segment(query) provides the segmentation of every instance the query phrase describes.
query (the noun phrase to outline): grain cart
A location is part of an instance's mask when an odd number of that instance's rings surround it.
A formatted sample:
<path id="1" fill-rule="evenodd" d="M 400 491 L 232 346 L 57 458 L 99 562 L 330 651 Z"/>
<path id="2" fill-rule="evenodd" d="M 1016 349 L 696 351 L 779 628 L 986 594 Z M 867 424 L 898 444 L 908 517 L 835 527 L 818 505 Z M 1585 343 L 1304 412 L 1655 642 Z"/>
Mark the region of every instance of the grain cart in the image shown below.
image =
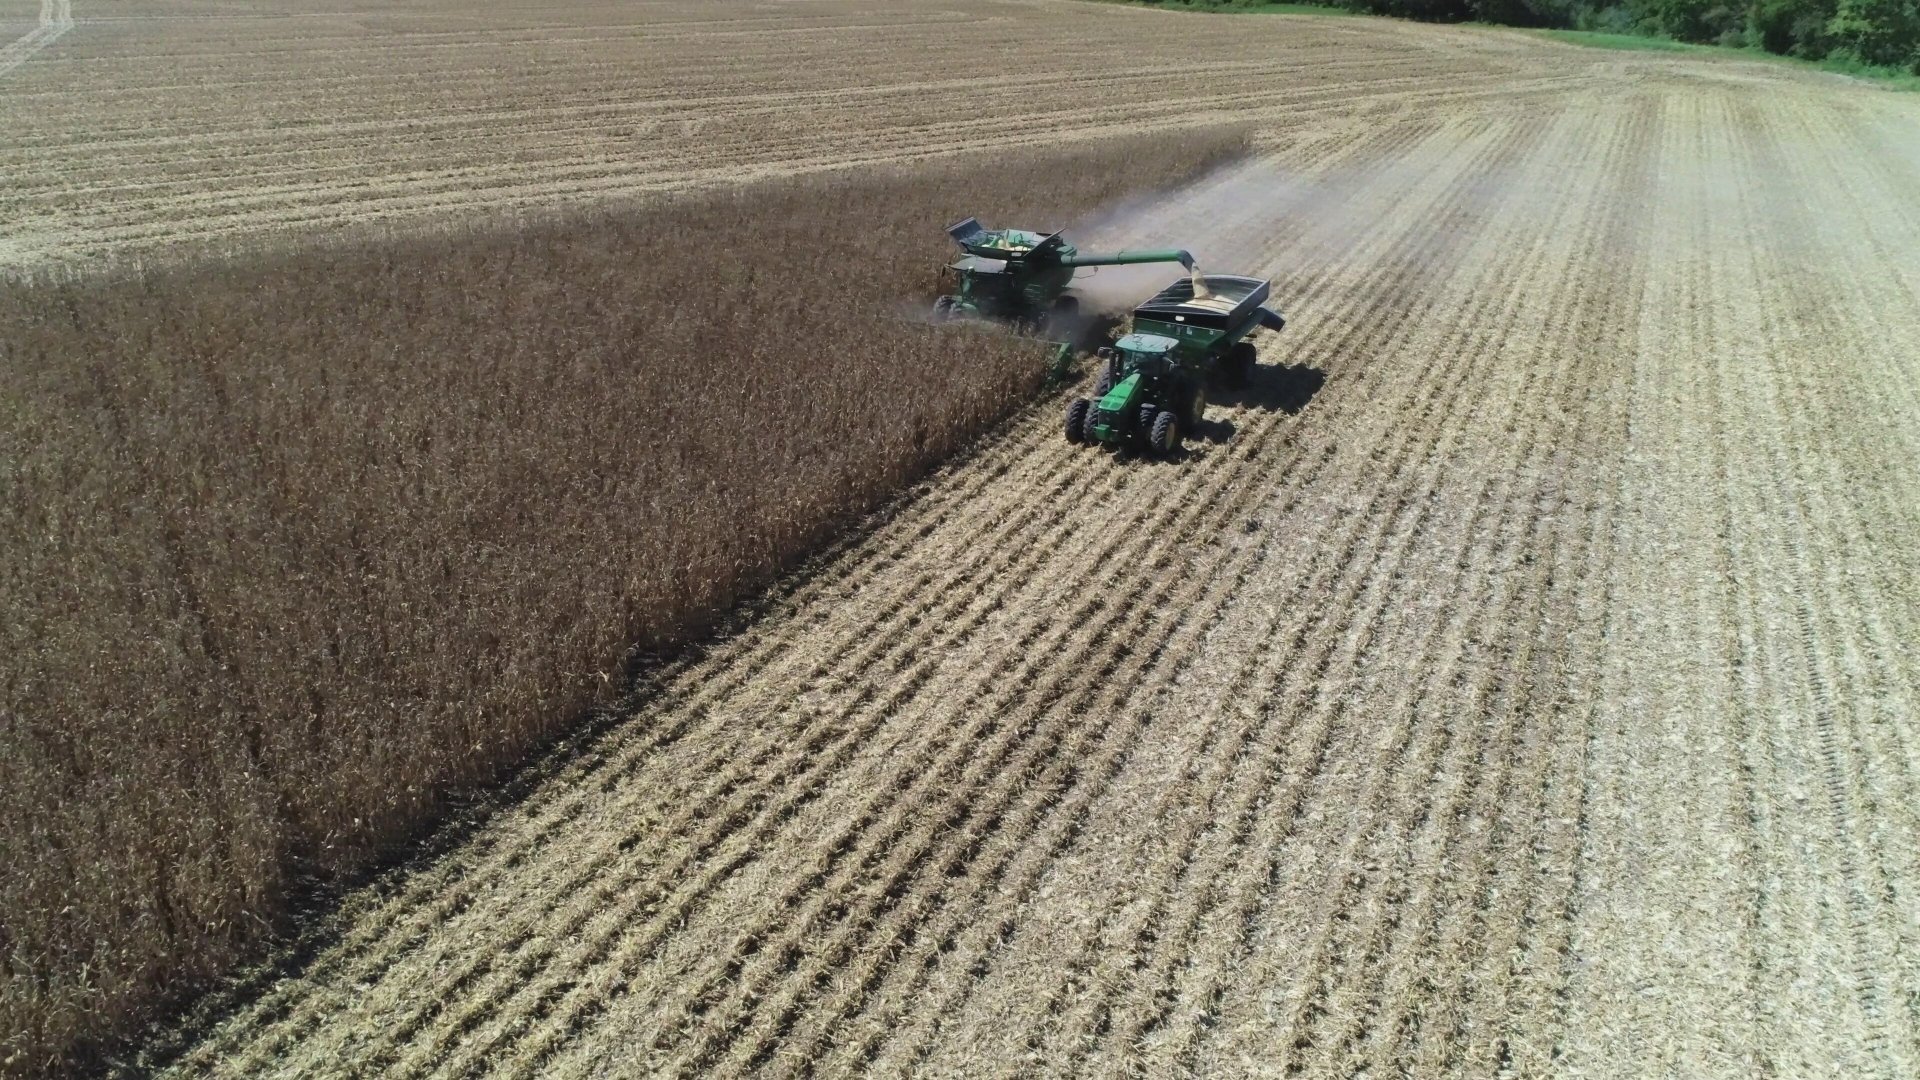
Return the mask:
<path id="1" fill-rule="evenodd" d="M 1078 318 L 1078 299 L 1066 293 L 1077 268 L 1176 261 L 1191 271 L 1195 265 L 1191 256 L 1184 250 L 1146 250 L 1099 254 L 1078 252 L 1059 232 L 1045 234 L 1016 229 L 988 230 L 971 217 L 946 229 L 965 256 L 944 268 L 943 286 L 953 289 L 935 299 L 934 314 L 938 320 L 966 315 L 1010 324 L 1023 332 L 1062 332 Z"/>
<path id="2" fill-rule="evenodd" d="M 1172 452 L 1203 417 L 1208 382 L 1229 387 L 1245 386 L 1254 367 L 1256 350 L 1247 337 L 1260 327 L 1283 329 L 1284 317 L 1262 306 L 1270 294 L 1270 282 L 1247 277 L 1197 275 L 1174 283 L 1134 310 L 1128 332 L 1111 347 L 1098 350 L 1103 364 L 1093 399 L 1079 398 L 1068 404 L 1064 434 L 1069 442 L 1141 447 L 1162 454 Z"/>

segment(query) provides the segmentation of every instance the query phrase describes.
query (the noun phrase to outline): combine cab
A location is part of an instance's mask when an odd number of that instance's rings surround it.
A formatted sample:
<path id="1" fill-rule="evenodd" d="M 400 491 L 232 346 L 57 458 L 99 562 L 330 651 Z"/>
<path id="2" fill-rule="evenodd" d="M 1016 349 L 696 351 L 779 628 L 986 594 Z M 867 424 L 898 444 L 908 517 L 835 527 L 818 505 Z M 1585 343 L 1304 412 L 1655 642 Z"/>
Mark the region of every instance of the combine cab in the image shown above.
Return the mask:
<path id="1" fill-rule="evenodd" d="M 1111 347 L 1099 350 L 1103 364 L 1094 399 L 1079 398 L 1068 405 L 1064 434 L 1070 442 L 1130 446 L 1161 454 L 1172 453 L 1203 418 L 1207 386 L 1239 387 L 1247 384 L 1255 363 L 1255 349 L 1248 337 L 1262 326 L 1278 331 L 1286 325 L 1282 316 L 1262 306 L 1270 294 L 1270 282 L 1254 278 L 1198 275 L 1174 283 L 1134 310 L 1129 331 Z"/>

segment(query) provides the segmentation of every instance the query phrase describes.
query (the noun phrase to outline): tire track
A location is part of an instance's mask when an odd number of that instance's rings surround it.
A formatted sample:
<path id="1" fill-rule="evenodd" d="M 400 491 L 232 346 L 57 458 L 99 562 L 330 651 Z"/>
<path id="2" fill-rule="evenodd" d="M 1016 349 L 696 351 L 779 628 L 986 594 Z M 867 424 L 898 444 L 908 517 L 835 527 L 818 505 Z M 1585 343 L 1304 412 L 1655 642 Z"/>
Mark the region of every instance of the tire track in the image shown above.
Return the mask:
<path id="1" fill-rule="evenodd" d="M 0 77 L 8 74 L 29 60 L 40 51 L 53 44 L 74 27 L 71 9 L 71 0 L 41 0 L 41 8 L 36 28 L 20 38 L 0 48 Z"/>
<path id="2" fill-rule="evenodd" d="M 1402 988 L 1398 1016 L 1362 1015 L 1349 1040 L 1375 1029 L 1363 1059 L 1388 1068 L 1402 1048 L 1394 1046 L 1398 1032 L 1409 1032 L 1404 1069 L 1425 1074 L 1447 1069 L 1469 1075 L 1547 1068 L 1554 1034 L 1542 1021 L 1551 1015 L 1552 995 L 1536 992 L 1532 1008 L 1515 1008 L 1510 992 L 1561 966 L 1558 946 L 1526 948 L 1527 931 L 1543 921 L 1534 912 L 1553 907 L 1550 863 L 1564 871 L 1573 860 L 1541 858 L 1555 837 L 1572 838 L 1549 807 L 1553 788 L 1577 788 L 1578 775 L 1565 768 L 1566 746 L 1584 741 L 1585 724 L 1563 724 L 1576 689 L 1591 682 L 1572 673 L 1593 668 L 1598 618 L 1582 618 L 1578 594 L 1605 582 L 1615 555 L 1604 521 L 1592 508 L 1619 504 L 1618 496 L 1618 473 L 1607 459 L 1581 467 L 1566 464 L 1570 446 L 1604 446 L 1615 457 L 1625 454 L 1628 393 L 1620 387 L 1624 365 L 1610 360 L 1610 344 L 1630 327 L 1644 295 L 1649 239 L 1626 212 L 1649 198 L 1656 161 L 1647 144 L 1657 143 L 1662 119 L 1659 98 L 1619 104 L 1619 137 L 1599 170 L 1616 196 L 1591 227 L 1580 251 L 1597 267 L 1600 251 L 1623 268 L 1586 279 L 1543 306 L 1548 310 L 1573 310 L 1580 316 L 1548 348 L 1566 357 L 1550 384 L 1559 388 L 1544 417 L 1577 416 L 1573 440 L 1551 454 L 1562 483 L 1542 481 L 1528 518 L 1548 527 L 1545 554 L 1524 556 L 1537 567 L 1530 592 L 1538 597 L 1518 639 L 1519 655 L 1500 666 L 1528 675 L 1502 706 L 1511 743 L 1498 784 L 1477 780 L 1467 828 L 1452 831 L 1453 850 L 1439 865 L 1464 868 L 1450 874 L 1448 901 L 1425 930 L 1429 936 L 1398 969 L 1404 986 L 1450 965 L 1473 970 L 1449 984 L 1449 991 L 1474 992 L 1454 1006 L 1453 1022 L 1428 1042 L 1411 1033 L 1417 1016 L 1446 1013 L 1448 998 L 1437 986 L 1417 996 Z M 1468 1017 L 1509 1018 L 1493 1030 L 1469 1032 Z M 1546 674 L 1532 654 L 1557 633 L 1565 636 L 1548 651 Z M 1441 917 L 1457 913 L 1453 939 L 1440 943 Z M 1584 505 L 1575 525 L 1557 526 L 1559 513 Z M 1594 383 L 1612 383 L 1613 394 L 1595 395 Z M 1593 401 L 1607 402 L 1609 410 L 1579 408 Z M 1517 761 L 1524 766 L 1517 779 L 1505 771 Z"/>
<path id="3" fill-rule="evenodd" d="M 1769 350 L 1763 403 L 1767 439 L 1758 442 L 1775 474 L 1794 480 L 1780 488 L 1772 510 L 1787 550 L 1787 589 L 1799 646 L 1795 660 L 1803 675 L 1837 852 L 1834 861 L 1845 884 L 1847 915 L 1852 933 L 1849 974 L 1870 1026 L 1865 1050 L 1887 1077 L 1901 1075 L 1920 1060 L 1916 1047 L 1920 1003 L 1894 989 L 1904 981 L 1897 972 L 1915 970 L 1913 928 L 1898 916 L 1898 896 L 1885 853 L 1869 842 L 1864 820 L 1890 815 L 1911 821 L 1910 788 L 1875 798 L 1874 736 L 1836 691 L 1847 677 L 1835 668 L 1846 653 L 1860 653 L 1842 619 L 1884 627 L 1886 606 L 1872 583 L 1877 575 L 1820 573 L 1815 562 L 1825 552 L 1842 561 L 1854 550 L 1872 550 L 1846 500 L 1825 499 L 1821 487 L 1837 478 L 1807 476 L 1808 469 L 1831 461 L 1831 453 L 1807 453 L 1801 432 L 1846 432 L 1846 425 L 1811 425 L 1804 413 L 1823 398 L 1797 366 Z M 1849 356 L 1873 352 L 1852 327 L 1842 325 L 1799 289 L 1790 294 L 1763 298 L 1763 332 L 1771 340 L 1788 341 L 1795 335 L 1780 320 L 1790 317 L 1831 340 L 1850 341 Z M 1785 159 L 1771 118 L 1748 103 L 1741 107 L 1739 131 L 1761 177 L 1797 177 L 1803 190 L 1809 181 L 1793 161 Z M 1752 281 L 1772 281 L 1759 251 L 1750 253 Z M 1798 199 L 1779 199 L 1796 210 L 1800 228 L 1812 235 L 1818 223 L 1802 215 Z M 1792 264 L 1798 250 L 1775 250 L 1772 260 Z M 1788 454 L 1783 448 L 1781 432 L 1802 452 Z M 1889 959 L 1895 975 L 1882 972 Z"/>
<path id="4" fill-rule="evenodd" d="M 1544 622 L 1536 634 L 1565 626 L 1561 679 L 1533 733 L 1543 742 L 1537 772 L 1527 778 L 1536 830 L 1531 836 L 1520 826 L 1526 812 L 1503 798 L 1482 812 L 1495 823 L 1486 843 L 1473 845 L 1472 854 L 1493 880 L 1486 894 L 1506 901 L 1506 915 L 1481 916 L 1463 889 L 1459 908 L 1474 914 L 1457 922 L 1449 939 L 1435 926 L 1434 965 L 1460 944 L 1477 962 L 1480 974 L 1454 980 L 1405 1016 L 1406 1039 L 1397 1056 L 1409 1072 L 1438 1071 L 1457 1046 L 1480 1050 L 1461 1071 L 1496 1069 L 1526 1074 L 1552 1071 L 1561 1031 L 1560 1000 L 1570 956 L 1571 907 L 1578 893 L 1580 820 L 1595 707 L 1591 687 L 1598 685 L 1621 541 L 1612 508 L 1626 505 L 1625 470 L 1616 459 L 1585 470 L 1587 487 L 1562 499 L 1583 521 L 1569 530 L 1578 539 L 1549 571 L 1554 581 L 1579 583 L 1555 617 Z M 1600 250 L 1629 252 L 1621 281 L 1605 291 L 1590 334 L 1575 333 L 1562 347 L 1612 372 L 1598 398 L 1615 410 L 1593 420 L 1602 444 L 1623 455 L 1632 438 L 1631 407 L 1644 356 L 1660 354 L 1641 345 L 1633 361 L 1606 363 L 1607 343 L 1637 321 L 1651 294 L 1652 238 L 1615 214 L 1605 224 Z M 1662 97 L 1631 102 L 1633 121 L 1639 128 L 1624 160 L 1613 163 L 1623 173 L 1620 203 L 1634 207 L 1654 197 L 1662 159 L 1643 145 L 1664 134 L 1669 145 L 1678 126 L 1670 119 L 1670 99 Z M 1469 1029 L 1475 1016 L 1532 1018 L 1532 1024 L 1509 1020 L 1492 1039 L 1472 1040 Z M 1432 1039 L 1422 1037 L 1430 1016 L 1445 1036 Z M 1513 932 L 1487 936 L 1488 925 L 1507 927 Z M 1562 400 L 1563 411 L 1578 413 L 1577 403 Z M 1463 947 L 1470 934 L 1479 942 L 1471 951 Z M 1382 1056 L 1394 1049 L 1377 1042 Z"/>
<path id="5" fill-rule="evenodd" d="M 1860 846 L 1858 791 L 1864 784 L 1854 778 L 1864 771 L 1852 752 L 1859 739 L 1850 731 L 1843 739 L 1833 688 L 1836 681 L 1827 664 L 1837 651 L 1826 644 L 1828 633 L 1821 613 L 1860 609 L 1856 595 L 1841 603 L 1817 595 L 1811 550 L 1817 546 L 1810 536 L 1809 487 L 1803 479 L 1780 491 L 1783 496 L 1773 507 L 1773 518 L 1787 547 L 1790 607 L 1799 637 L 1797 656 L 1812 710 L 1811 719 L 1837 847 L 1836 865 L 1846 885 L 1847 916 L 1854 937 L 1849 951 L 1850 976 L 1870 1025 L 1866 1050 L 1889 1078 L 1898 1074 L 1889 1047 L 1888 1013 L 1898 999 L 1882 977 L 1874 958 L 1898 954 L 1898 948 L 1884 938 L 1876 897 L 1893 895 L 1878 860 Z M 1775 175 L 1789 167 L 1768 135 L 1766 118 L 1751 103 L 1742 103 L 1737 130 L 1761 177 Z M 1767 381 L 1767 431 L 1793 430 L 1789 405 L 1783 403 L 1777 389 L 1788 377 L 1775 370 Z M 1762 443 L 1775 476 L 1797 477 L 1806 455 L 1783 453 L 1775 440 Z M 1762 304 L 1763 334 L 1774 340 L 1786 339 L 1773 308 Z M 1752 253 L 1750 274 L 1757 283 L 1769 280 L 1758 253 Z M 1846 551 L 1851 535 L 1832 546 L 1833 550 Z M 1833 521 L 1831 508 L 1822 508 L 1821 521 Z"/>

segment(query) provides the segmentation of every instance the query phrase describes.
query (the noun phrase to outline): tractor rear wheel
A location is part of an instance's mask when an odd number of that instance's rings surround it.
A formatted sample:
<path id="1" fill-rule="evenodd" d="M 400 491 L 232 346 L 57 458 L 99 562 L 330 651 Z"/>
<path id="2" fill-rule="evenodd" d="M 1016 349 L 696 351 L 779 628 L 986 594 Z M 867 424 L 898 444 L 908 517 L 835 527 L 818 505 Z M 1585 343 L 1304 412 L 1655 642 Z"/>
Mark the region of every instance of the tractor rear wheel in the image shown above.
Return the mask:
<path id="1" fill-rule="evenodd" d="M 1087 428 L 1092 404 L 1086 399 L 1076 399 L 1068 405 L 1065 421 L 1065 437 L 1069 443 L 1080 444 L 1089 441 L 1090 435 Z"/>
<path id="2" fill-rule="evenodd" d="M 1180 439 L 1179 416 L 1171 410 L 1163 410 L 1158 413 L 1150 429 L 1149 444 L 1154 452 L 1164 455 L 1170 453 L 1178 446 Z"/>
<path id="3" fill-rule="evenodd" d="M 1116 361 L 1108 360 L 1103 363 L 1101 371 L 1095 383 L 1094 392 L 1096 397 L 1104 397 L 1119 381 Z"/>

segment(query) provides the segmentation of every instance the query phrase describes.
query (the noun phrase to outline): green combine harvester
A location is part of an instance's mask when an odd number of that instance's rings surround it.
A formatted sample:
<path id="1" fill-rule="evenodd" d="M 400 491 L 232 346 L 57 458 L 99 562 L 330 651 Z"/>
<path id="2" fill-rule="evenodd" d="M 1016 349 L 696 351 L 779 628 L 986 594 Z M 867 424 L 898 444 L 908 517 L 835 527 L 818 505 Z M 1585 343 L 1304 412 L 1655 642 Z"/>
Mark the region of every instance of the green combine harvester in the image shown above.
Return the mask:
<path id="1" fill-rule="evenodd" d="M 1133 311 L 1129 331 L 1111 347 L 1098 350 L 1103 363 L 1094 399 L 1078 398 L 1068 405 L 1064 433 L 1069 442 L 1141 448 L 1162 455 L 1173 452 L 1203 418 L 1208 383 L 1232 388 L 1247 385 L 1255 365 L 1255 347 L 1248 338 L 1257 328 L 1283 329 L 1285 318 L 1263 306 L 1270 294 L 1270 282 L 1246 277 L 1196 275 L 1173 283 Z"/>
<path id="2" fill-rule="evenodd" d="M 988 230 L 971 217 L 946 229 L 965 256 L 945 268 L 944 283 L 953 289 L 935 299 L 935 318 L 974 317 L 1008 324 L 1025 333 L 1070 334 L 1079 317 L 1078 299 L 1066 292 L 1078 267 L 1177 262 L 1192 272 L 1195 261 L 1183 250 L 1148 250 L 1098 254 L 1078 252 L 1059 232 L 1045 234 L 1018 229 Z"/>

